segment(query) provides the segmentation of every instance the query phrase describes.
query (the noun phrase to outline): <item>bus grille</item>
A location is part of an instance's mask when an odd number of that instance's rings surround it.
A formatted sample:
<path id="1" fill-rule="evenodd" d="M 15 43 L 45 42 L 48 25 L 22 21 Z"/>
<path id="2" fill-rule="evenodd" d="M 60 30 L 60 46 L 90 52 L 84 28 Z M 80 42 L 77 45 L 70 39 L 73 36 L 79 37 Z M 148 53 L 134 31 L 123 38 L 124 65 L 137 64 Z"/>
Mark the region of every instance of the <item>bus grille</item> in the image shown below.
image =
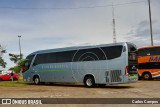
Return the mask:
<path id="1" fill-rule="evenodd" d="M 111 82 L 120 82 L 121 80 L 120 76 L 121 78 L 121 70 L 111 70 L 110 75 Z"/>

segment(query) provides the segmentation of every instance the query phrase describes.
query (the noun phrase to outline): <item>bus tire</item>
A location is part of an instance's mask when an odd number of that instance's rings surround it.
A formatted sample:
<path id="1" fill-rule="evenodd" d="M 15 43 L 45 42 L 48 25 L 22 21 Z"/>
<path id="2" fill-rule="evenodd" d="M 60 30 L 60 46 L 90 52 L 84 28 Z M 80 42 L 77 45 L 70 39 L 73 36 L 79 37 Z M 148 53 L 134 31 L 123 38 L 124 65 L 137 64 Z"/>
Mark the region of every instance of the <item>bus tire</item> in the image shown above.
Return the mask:
<path id="1" fill-rule="evenodd" d="M 95 81 L 93 76 L 86 76 L 84 79 L 84 83 L 87 88 L 93 88 L 95 85 Z"/>
<path id="2" fill-rule="evenodd" d="M 148 72 L 146 72 L 142 74 L 142 78 L 145 80 L 151 80 L 152 79 L 152 75 Z"/>
<path id="3" fill-rule="evenodd" d="M 35 85 L 39 85 L 40 83 L 40 78 L 38 76 L 34 76 L 33 80 Z"/>

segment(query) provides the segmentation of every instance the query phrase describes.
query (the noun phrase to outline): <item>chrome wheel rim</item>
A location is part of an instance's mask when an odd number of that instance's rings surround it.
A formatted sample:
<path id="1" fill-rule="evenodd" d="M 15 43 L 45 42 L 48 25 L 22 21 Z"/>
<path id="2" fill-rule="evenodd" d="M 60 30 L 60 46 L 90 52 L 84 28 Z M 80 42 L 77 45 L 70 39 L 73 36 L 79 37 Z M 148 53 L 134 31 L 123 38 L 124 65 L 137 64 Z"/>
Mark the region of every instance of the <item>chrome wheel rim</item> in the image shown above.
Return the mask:
<path id="1" fill-rule="evenodd" d="M 149 74 L 145 74 L 144 78 L 145 76 L 145 79 L 149 79 Z"/>
<path id="2" fill-rule="evenodd" d="M 86 79 L 88 80 L 86 82 L 87 86 L 92 86 L 92 79 L 88 78 L 90 79 Z"/>
<path id="3" fill-rule="evenodd" d="M 39 82 L 39 78 L 35 78 L 35 84 L 38 84 Z"/>

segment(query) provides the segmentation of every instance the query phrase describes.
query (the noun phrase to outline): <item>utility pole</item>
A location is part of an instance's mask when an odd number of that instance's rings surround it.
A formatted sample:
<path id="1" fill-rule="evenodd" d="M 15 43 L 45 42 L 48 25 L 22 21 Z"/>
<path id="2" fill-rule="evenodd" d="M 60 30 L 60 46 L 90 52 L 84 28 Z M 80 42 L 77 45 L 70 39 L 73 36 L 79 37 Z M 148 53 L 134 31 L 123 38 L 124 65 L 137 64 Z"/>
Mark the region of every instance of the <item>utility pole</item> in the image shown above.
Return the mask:
<path id="1" fill-rule="evenodd" d="M 150 0 L 148 0 L 149 10 L 149 16 L 150 24 L 150 28 L 151 40 L 151 46 L 155 45 L 153 43 L 153 37 L 152 26 L 152 22 L 151 11 Z"/>
<path id="2" fill-rule="evenodd" d="M 114 43 L 118 42 L 116 40 L 116 33 L 115 22 L 114 9 L 114 5 L 112 0 L 112 16 L 113 20 L 112 18 L 113 24 L 113 43 Z"/>
<path id="3" fill-rule="evenodd" d="M 21 36 L 19 35 L 18 34 L 19 41 L 19 45 L 20 55 L 20 59 L 22 59 L 21 49 L 21 45 L 20 40 Z"/>

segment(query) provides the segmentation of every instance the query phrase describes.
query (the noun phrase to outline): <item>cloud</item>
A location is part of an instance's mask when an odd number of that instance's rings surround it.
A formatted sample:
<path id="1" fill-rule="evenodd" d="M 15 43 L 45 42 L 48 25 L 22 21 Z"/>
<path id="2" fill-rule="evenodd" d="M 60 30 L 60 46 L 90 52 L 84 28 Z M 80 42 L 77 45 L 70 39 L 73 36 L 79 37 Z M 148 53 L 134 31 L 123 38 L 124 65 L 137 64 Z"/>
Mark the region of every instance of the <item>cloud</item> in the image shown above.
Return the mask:
<path id="1" fill-rule="evenodd" d="M 112 7 L 110 6 L 108 7 L 95 8 L 65 9 L 0 9 L 0 15 L 1 13 L 0 22 L 0 35 L 1 39 L 0 43 L 7 46 L 8 53 L 16 52 L 19 51 L 18 37 L 16 36 L 21 35 L 21 41 L 22 51 L 26 56 L 32 52 L 39 50 L 72 46 L 83 45 L 98 44 L 111 43 L 113 40 L 112 34 L 113 30 L 112 19 Z M 147 2 L 140 2 L 142 3 L 129 4 L 125 5 L 115 6 L 116 31 L 117 37 L 117 42 L 130 41 L 140 46 L 149 45 L 150 40 L 148 16 L 148 6 Z M 112 0 L 33 0 L 0 0 L 0 7 L 9 7 L 36 8 L 67 8 L 86 7 L 101 6 L 108 5 L 112 4 Z M 153 21 L 153 25 L 154 39 L 156 44 L 160 44 L 159 41 L 159 36 L 160 31 L 159 27 L 160 21 L 159 23 L 160 15 L 156 13 L 158 13 L 159 9 L 159 0 L 152 1 L 152 5 Z M 114 0 L 114 3 L 117 4 L 129 2 L 133 2 L 133 0 Z"/>
<path id="2" fill-rule="evenodd" d="M 150 34 L 149 23 L 147 20 L 142 20 L 144 21 L 139 22 L 139 24 L 135 27 L 130 30 L 126 35 L 127 35 L 126 38 L 128 41 L 136 43 L 139 47 L 143 46 L 150 45 L 151 38 Z M 153 31 L 153 35 L 154 41 L 155 43 L 153 44 L 158 45 L 160 42 L 159 36 L 160 32 L 159 28 L 156 28 L 154 25 L 153 28 L 154 28 Z M 159 23 L 159 22 L 154 20 L 153 22 L 152 20 L 152 23 L 153 25 L 157 23 Z"/>
<path id="3" fill-rule="evenodd" d="M 0 18 L 0 25 L 2 29 L 0 29 L 1 32 L 2 42 L 5 41 L 6 44 L 9 51 L 10 52 L 14 51 L 19 50 L 18 45 L 18 35 L 22 35 L 21 36 L 22 51 L 26 53 L 32 52 L 41 49 L 46 49 L 66 46 L 71 46 L 82 44 L 91 44 L 106 43 L 112 40 L 112 28 L 110 28 L 111 24 L 111 17 L 100 17 L 104 15 L 104 9 L 81 9 L 79 10 L 51 10 L 45 11 L 47 10 L 42 10 L 41 13 L 33 10 L 34 11 L 28 10 L 10 10 L 6 11 L 9 13 L 4 14 L 4 16 Z M 11 12 L 9 11 L 14 11 L 13 13 L 9 14 Z M 108 12 L 111 10 L 107 10 Z"/>

